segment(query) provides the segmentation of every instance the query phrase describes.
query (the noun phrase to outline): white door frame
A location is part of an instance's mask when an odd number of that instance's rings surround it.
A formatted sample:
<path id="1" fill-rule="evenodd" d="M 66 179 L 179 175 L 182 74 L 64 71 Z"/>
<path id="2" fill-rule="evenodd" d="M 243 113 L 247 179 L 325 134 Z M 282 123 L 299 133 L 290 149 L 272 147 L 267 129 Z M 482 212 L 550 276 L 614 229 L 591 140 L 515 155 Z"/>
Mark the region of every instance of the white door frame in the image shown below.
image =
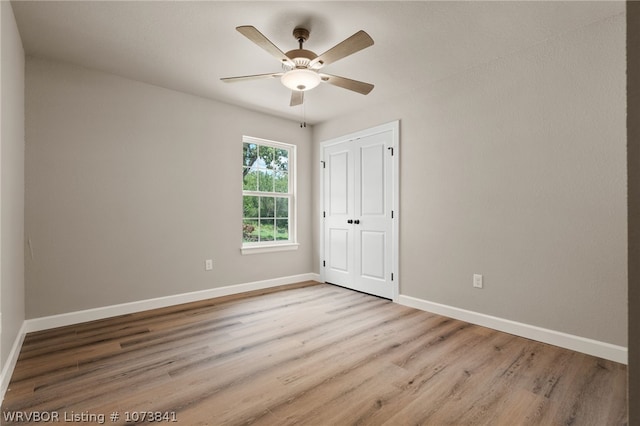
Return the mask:
<path id="1" fill-rule="evenodd" d="M 399 224 L 400 220 L 399 203 L 399 120 L 391 122 L 321 142 L 319 147 L 320 151 L 321 164 L 320 173 L 320 211 L 319 232 L 320 238 L 319 257 L 320 281 L 325 282 L 325 270 L 323 265 L 325 249 L 324 245 L 325 239 L 323 221 L 323 212 L 325 211 L 324 200 L 324 159 L 323 155 L 325 147 L 332 145 L 350 141 L 380 133 L 392 131 L 392 144 L 389 148 L 392 152 L 391 171 L 390 175 L 392 180 L 392 208 L 393 212 L 391 245 L 392 243 L 392 266 L 393 278 L 392 283 L 393 301 L 398 302 L 400 277 L 399 270 Z"/>

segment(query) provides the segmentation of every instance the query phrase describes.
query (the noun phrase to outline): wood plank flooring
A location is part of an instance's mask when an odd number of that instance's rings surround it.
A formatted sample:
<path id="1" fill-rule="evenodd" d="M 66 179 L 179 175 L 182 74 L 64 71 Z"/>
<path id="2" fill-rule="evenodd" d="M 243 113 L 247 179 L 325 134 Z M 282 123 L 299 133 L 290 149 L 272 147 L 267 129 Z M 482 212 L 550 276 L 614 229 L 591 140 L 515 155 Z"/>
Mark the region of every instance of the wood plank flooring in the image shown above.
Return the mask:
<path id="1" fill-rule="evenodd" d="M 277 289 L 215 299 L 50 330 L 27 335 L 2 408 L 2 424 L 29 424 L 27 414 L 47 412 L 59 416 L 59 422 L 123 424 L 143 424 L 139 411 L 168 413 L 165 419 L 183 425 L 519 425 L 627 425 L 627 370 L 623 365 L 398 305 L 386 300 L 334 286 L 309 282 Z"/>

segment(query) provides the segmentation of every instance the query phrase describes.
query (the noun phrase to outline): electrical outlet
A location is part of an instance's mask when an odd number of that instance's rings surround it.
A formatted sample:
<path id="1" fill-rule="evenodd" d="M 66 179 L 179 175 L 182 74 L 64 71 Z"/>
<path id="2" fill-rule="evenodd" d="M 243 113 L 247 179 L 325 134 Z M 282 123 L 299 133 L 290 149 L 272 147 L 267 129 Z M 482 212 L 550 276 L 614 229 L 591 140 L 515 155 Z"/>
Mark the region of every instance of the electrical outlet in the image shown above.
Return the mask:
<path id="1" fill-rule="evenodd" d="M 483 276 L 479 274 L 474 274 L 473 277 L 473 287 L 476 288 L 483 288 Z"/>
<path id="2" fill-rule="evenodd" d="M 212 270 L 213 268 L 213 260 L 209 259 L 205 260 L 205 270 L 208 271 Z"/>

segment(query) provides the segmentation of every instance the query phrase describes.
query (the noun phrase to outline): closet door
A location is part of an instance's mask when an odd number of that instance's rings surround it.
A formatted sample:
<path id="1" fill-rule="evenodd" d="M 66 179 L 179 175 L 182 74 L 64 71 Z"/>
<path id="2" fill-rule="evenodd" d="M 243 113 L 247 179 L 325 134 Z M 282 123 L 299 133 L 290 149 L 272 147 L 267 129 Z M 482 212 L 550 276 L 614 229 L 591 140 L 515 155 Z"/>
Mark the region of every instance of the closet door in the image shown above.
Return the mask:
<path id="1" fill-rule="evenodd" d="M 354 223 L 354 289 L 387 298 L 392 298 L 391 267 L 392 261 L 391 228 L 391 180 L 389 174 L 391 162 L 391 155 L 388 149 L 390 132 L 368 136 L 354 141 L 355 160 L 354 199 L 355 218 Z"/>
<path id="2" fill-rule="evenodd" d="M 354 205 L 354 155 L 352 144 L 347 142 L 326 147 L 324 151 L 324 219 L 325 257 L 324 263 L 325 271 L 325 281 L 338 285 L 350 287 L 353 281 L 354 269 L 354 226 L 353 221 L 355 216 Z"/>
<path id="3" fill-rule="evenodd" d="M 324 258 L 323 263 L 325 281 L 386 298 L 393 298 L 392 273 L 392 177 L 390 172 L 392 164 L 390 148 L 393 142 L 393 136 L 391 130 L 325 146 L 323 152 L 324 163 L 323 176 L 323 216 Z"/>

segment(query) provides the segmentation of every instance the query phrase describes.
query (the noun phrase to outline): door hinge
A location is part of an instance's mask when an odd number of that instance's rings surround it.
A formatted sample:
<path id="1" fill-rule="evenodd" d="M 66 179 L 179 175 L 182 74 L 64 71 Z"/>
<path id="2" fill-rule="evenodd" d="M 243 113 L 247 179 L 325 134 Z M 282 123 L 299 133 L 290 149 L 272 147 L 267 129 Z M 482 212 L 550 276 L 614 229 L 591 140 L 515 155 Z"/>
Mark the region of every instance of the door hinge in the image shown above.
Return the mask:
<path id="1" fill-rule="evenodd" d="M 327 217 L 326 216 L 326 211 L 323 211 L 323 218 Z"/>
<path id="2" fill-rule="evenodd" d="M 323 267 L 326 267 L 326 261 L 323 261 Z"/>
<path id="3" fill-rule="evenodd" d="M 322 164 L 323 169 L 326 168 L 326 162 L 322 160 L 320 161 Z"/>
<path id="4" fill-rule="evenodd" d="M 391 213 L 391 217 L 393 220 L 394 216 L 394 212 L 392 209 Z"/>
<path id="5" fill-rule="evenodd" d="M 391 281 L 395 280 L 394 279 L 394 273 L 391 273 Z"/>
<path id="6" fill-rule="evenodd" d="M 392 157 L 394 154 L 394 148 L 392 147 L 388 147 L 388 150 L 392 151 L 391 152 Z"/>

